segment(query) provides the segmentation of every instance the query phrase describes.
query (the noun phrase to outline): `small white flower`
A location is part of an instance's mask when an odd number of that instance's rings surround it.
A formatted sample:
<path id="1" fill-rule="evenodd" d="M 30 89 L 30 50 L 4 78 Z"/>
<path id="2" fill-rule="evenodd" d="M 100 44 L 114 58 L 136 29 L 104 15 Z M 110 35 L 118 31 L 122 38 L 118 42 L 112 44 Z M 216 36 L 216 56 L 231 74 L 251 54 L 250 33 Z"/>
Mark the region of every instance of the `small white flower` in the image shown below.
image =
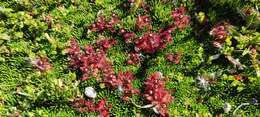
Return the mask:
<path id="1" fill-rule="evenodd" d="M 7 111 L 6 116 L 10 117 L 11 115 L 12 114 L 8 112 Z"/>
<path id="2" fill-rule="evenodd" d="M 89 29 L 88 28 L 87 34 L 91 34 L 89 33 L 93 32 Z"/>
<path id="3" fill-rule="evenodd" d="M 136 47 L 133 49 L 138 52 L 139 50 L 140 52 L 140 48 Z"/>
<path id="4" fill-rule="evenodd" d="M 99 10 L 97 14 L 97 16 L 101 16 L 103 14 L 103 10 Z"/>
<path id="5" fill-rule="evenodd" d="M 146 57 L 141 53 L 138 55 L 141 57 Z"/>
<path id="6" fill-rule="evenodd" d="M 158 74 L 159 72 L 160 78 L 163 77 L 163 73 L 159 71 Z"/>
<path id="7" fill-rule="evenodd" d="M 12 110 L 17 110 L 17 108 L 15 107 L 11 107 Z"/>
<path id="8" fill-rule="evenodd" d="M 260 75 L 260 71 L 257 71 L 256 73 L 258 78 Z"/>
<path id="9" fill-rule="evenodd" d="M 199 117 L 199 115 L 200 114 L 196 113 L 196 117 Z"/>
<path id="10" fill-rule="evenodd" d="M 125 90 L 123 88 L 122 85 L 119 85 L 118 88 L 119 91 L 122 92 Z"/>
<path id="11" fill-rule="evenodd" d="M 210 57 L 212 58 L 210 59 L 214 60 L 219 58 L 220 56 L 220 54 L 216 54 Z"/>
<path id="12" fill-rule="evenodd" d="M 202 89 L 203 87 L 204 90 L 208 90 L 209 88 L 209 84 L 207 80 L 204 80 L 206 79 L 202 76 L 198 76 L 197 79 L 199 82 L 198 83 Z"/>
<path id="13" fill-rule="evenodd" d="M 223 107 L 223 109 L 225 113 L 229 113 L 231 109 L 231 105 L 228 103 L 226 101 Z"/>
<path id="14" fill-rule="evenodd" d="M 90 98 L 96 98 L 97 94 L 94 88 L 90 87 L 86 87 L 85 90 L 85 95 Z"/>

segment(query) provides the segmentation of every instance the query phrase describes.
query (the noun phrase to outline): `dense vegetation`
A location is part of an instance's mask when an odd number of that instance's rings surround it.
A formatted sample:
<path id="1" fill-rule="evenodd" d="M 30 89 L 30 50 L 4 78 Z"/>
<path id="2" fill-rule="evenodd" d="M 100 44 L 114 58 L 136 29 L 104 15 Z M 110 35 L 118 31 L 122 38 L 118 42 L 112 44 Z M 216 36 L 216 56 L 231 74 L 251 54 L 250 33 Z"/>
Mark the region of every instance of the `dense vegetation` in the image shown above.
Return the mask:
<path id="1" fill-rule="evenodd" d="M 1 0 L 0 5 L 0 116 L 100 116 L 104 117 L 111 116 L 123 117 L 132 116 L 142 117 L 159 116 L 248 116 L 256 117 L 260 115 L 260 63 L 259 58 L 260 46 L 260 15 L 259 11 L 260 2 L 256 0 L 111 0 L 69 0 Z"/>

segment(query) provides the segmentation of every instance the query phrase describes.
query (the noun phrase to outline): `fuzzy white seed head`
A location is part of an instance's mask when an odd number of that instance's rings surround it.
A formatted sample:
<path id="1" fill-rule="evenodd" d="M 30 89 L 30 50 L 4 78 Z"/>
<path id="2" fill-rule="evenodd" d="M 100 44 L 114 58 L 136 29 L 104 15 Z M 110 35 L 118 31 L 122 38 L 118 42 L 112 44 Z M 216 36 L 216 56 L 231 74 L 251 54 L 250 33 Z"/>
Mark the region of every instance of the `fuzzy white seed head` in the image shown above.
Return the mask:
<path id="1" fill-rule="evenodd" d="M 223 107 L 223 109 L 225 113 L 229 113 L 231 109 L 231 105 L 228 103 L 226 101 Z"/>
<path id="2" fill-rule="evenodd" d="M 205 90 L 209 90 L 209 84 L 207 80 L 202 76 L 198 76 L 197 79 L 199 82 L 198 81 L 199 86 Z"/>
<path id="3" fill-rule="evenodd" d="M 86 87 L 85 90 L 85 95 L 90 98 L 96 98 L 97 94 L 94 88 L 90 87 Z"/>
<path id="4" fill-rule="evenodd" d="M 124 92 L 124 90 L 121 84 L 120 86 L 119 84 L 118 89 L 120 92 Z"/>

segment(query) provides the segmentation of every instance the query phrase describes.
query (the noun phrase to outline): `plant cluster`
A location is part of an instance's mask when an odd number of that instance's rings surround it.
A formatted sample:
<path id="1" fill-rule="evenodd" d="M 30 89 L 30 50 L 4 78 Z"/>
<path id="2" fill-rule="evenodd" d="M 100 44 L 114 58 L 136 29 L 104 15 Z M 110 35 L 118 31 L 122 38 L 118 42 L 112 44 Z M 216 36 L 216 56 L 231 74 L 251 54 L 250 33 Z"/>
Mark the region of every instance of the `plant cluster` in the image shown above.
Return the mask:
<path id="1" fill-rule="evenodd" d="M 36 59 L 31 61 L 31 62 L 33 65 L 34 66 L 39 70 L 39 71 L 44 72 L 51 70 L 52 66 L 49 62 L 48 58 L 44 57 L 40 57 L 42 58 L 36 58 Z"/>
<path id="2" fill-rule="evenodd" d="M 160 78 L 164 77 L 161 75 L 163 74 L 159 72 L 155 72 L 146 80 L 144 84 L 145 84 L 145 89 L 144 96 L 148 102 L 155 106 L 154 107 L 155 112 L 160 113 L 161 116 L 169 116 L 168 111 L 167 105 L 173 100 L 173 97 L 172 97 L 170 92 L 165 89 L 165 82 Z"/>
<path id="3" fill-rule="evenodd" d="M 109 110 L 112 106 L 107 104 L 106 99 L 101 99 L 95 106 L 93 101 L 87 101 L 83 99 L 77 99 L 79 100 L 75 100 L 73 103 L 73 107 L 77 108 L 79 112 L 98 112 L 100 117 L 109 117 Z"/>
<path id="4" fill-rule="evenodd" d="M 260 3 L 255 0 L 242 0 L 238 1 L 228 0 L 215 1 L 211 0 L 94 0 L 87 1 L 81 0 L 68 1 L 64 0 L 51 0 L 38 1 L 32 0 L 2 0 L 0 4 L 0 116 L 26 116 L 30 117 L 37 116 L 99 116 L 104 117 L 113 116 L 117 117 L 128 116 L 144 117 L 149 116 L 233 116 L 258 116 L 260 112 L 259 106 L 260 94 L 260 68 L 259 64 L 260 16 L 259 9 Z"/>
<path id="5" fill-rule="evenodd" d="M 124 38 L 125 44 L 134 44 L 133 50 L 129 54 L 129 58 L 127 61 L 128 64 L 142 64 L 142 53 L 147 54 L 153 54 L 167 47 L 167 44 L 173 41 L 171 33 L 177 29 L 183 30 L 188 25 L 190 20 L 189 16 L 185 15 L 186 11 L 184 7 L 180 7 L 172 11 L 172 16 L 175 22 L 166 28 L 161 29 L 157 32 L 152 32 L 152 22 L 151 18 L 147 15 L 141 16 L 137 16 L 135 24 L 137 31 L 145 30 L 143 29 L 146 28 L 149 30 L 143 33 L 143 35 L 139 37 L 133 32 L 128 32 L 123 28 L 117 30 L 114 28 L 116 24 L 120 22 L 120 19 L 113 12 L 111 19 L 107 22 L 103 16 L 98 16 L 98 20 L 89 27 L 89 31 L 94 32 L 103 33 L 106 29 L 109 33 L 113 34 L 117 33 Z M 91 77 L 95 77 L 99 81 L 105 84 L 105 86 L 114 89 L 120 89 L 118 90 L 124 93 L 122 99 L 127 101 L 134 94 L 140 94 L 139 90 L 132 87 L 132 82 L 135 78 L 134 74 L 129 71 L 124 72 L 120 71 L 116 75 L 113 69 L 113 64 L 107 59 L 106 55 L 106 51 L 118 43 L 114 40 L 110 39 L 97 40 L 95 44 L 91 45 L 86 45 L 83 51 L 81 51 L 80 47 L 75 38 L 70 39 L 70 47 L 66 48 L 66 53 L 69 55 L 71 68 L 76 69 L 80 69 L 82 75 L 80 79 L 83 81 L 88 79 Z M 156 72 L 148 78 L 145 83 L 145 93 L 144 97 L 148 100 L 148 102 L 155 106 L 154 111 L 158 113 L 162 116 L 169 116 L 167 109 L 167 105 L 171 103 L 173 98 L 169 92 L 165 88 L 165 84 L 162 80 L 161 82 L 159 72 Z M 180 54 L 174 55 L 168 55 L 167 59 L 179 65 L 180 59 Z"/>

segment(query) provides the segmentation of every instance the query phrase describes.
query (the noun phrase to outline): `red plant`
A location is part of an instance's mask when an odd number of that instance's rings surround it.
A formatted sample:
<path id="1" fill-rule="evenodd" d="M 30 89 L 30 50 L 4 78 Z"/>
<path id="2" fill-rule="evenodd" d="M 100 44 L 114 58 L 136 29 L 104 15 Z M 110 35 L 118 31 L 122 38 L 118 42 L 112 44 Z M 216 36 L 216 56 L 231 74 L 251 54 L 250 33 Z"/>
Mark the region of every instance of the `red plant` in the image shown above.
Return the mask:
<path id="1" fill-rule="evenodd" d="M 140 63 L 141 59 L 141 54 L 140 53 L 132 52 L 133 53 L 129 53 L 129 59 L 127 60 L 127 64 L 135 65 Z"/>
<path id="2" fill-rule="evenodd" d="M 128 0 L 129 3 L 134 3 L 136 1 L 134 0 Z"/>
<path id="3" fill-rule="evenodd" d="M 155 33 L 146 33 L 136 41 L 135 50 L 137 52 L 142 51 L 148 53 L 153 53 L 160 48 L 160 45 L 161 39 L 159 35 Z"/>
<path id="4" fill-rule="evenodd" d="M 120 20 L 116 15 L 114 12 L 112 15 L 112 17 L 108 23 L 106 25 L 106 29 L 107 27 L 109 31 L 113 33 L 116 33 L 116 31 L 113 27 L 114 25 L 120 22 Z"/>
<path id="5" fill-rule="evenodd" d="M 85 46 L 85 53 L 83 54 L 78 53 L 80 52 L 77 41 L 75 39 L 71 39 L 71 44 L 72 44 L 70 48 L 66 49 L 70 56 L 72 62 L 73 61 L 78 61 L 78 65 L 80 69 L 83 74 L 81 80 L 86 80 L 91 76 L 93 76 L 97 78 L 102 77 L 101 82 L 103 82 L 107 87 L 112 88 L 117 88 L 121 86 L 123 90 L 124 94 L 124 95 L 123 99 L 127 100 L 130 95 L 139 93 L 139 91 L 135 89 L 132 88 L 132 84 L 131 83 L 134 78 L 134 75 L 130 72 L 124 72 L 126 73 L 119 72 L 118 77 L 115 74 L 112 65 L 107 59 L 105 53 L 105 51 L 101 50 L 97 51 L 91 46 L 89 45 Z M 110 43 L 108 42 L 111 40 L 102 40 L 97 42 L 97 45 L 102 45 L 102 47 L 106 49 L 110 47 Z"/>
<path id="6" fill-rule="evenodd" d="M 118 32 L 119 34 L 123 36 L 125 43 L 132 43 L 134 38 L 136 37 L 136 34 L 133 32 L 128 32 L 124 29 L 120 29 Z"/>
<path id="7" fill-rule="evenodd" d="M 70 41 L 70 48 L 65 49 L 66 53 L 68 53 L 70 55 L 80 55 L 80 47 L 76 39 L 75 38 L 71 38 Z"/>
<path id="8" fill-rule="evenodd" d="M 46 57 L 41 57 L 37 58 L 31 61 L 31 62 L 39 71 L 44 72 L 49 71 L 52 67 L 52 66 L 49 62 L 48 58 Z"/>
<path id="9" fill-rule="evenodd" d="M 160 72 L 154 72 L 144 83 L 146 87 L 145 88 L 144 96 L 148 102 L 155 105 L 155 110 L 159 112 L 161 116 L 168 116 L 168 112 L 167 105 L 172 102 L 173 98 L 170 93 L 170 92 L 165 89 L 165 82 L 162 80 L 159 79 L 163 76 L 162 75 Z"/>
<path id="10" fill-rule="evenodd" d="M 106 29 L 108 29 L 110 32 L 115 33 L 117 32 L 114 28 L 113 26 L 121 21 L 120 20 L 116 15 L 116 14 L 113 13 L 112 15 L 112 19 L 111 17 L 110 21 L 106 22 L 104 16 L 99 16 L 97 22 L 94 23 L 89 27 L 91 31 L 96 32 L 96 31 L 101 32 L 102 32 Z"/>
<path id="11" fill-rule="evenodd" d="M 104 76 L 103 78 L 107 78 L 106 76 L 109 76 L 114 75 L 112 66 L 111 64 L 107 59 L 104 51 L 100 50 L 101 51 L 98 51 L 82 55 L 80 59 L 81 63 L 80 69 L 83 73 L 83 76 L 81 80 L 85 80 L 89 78 L 88 77 L 92 75 L 93 76 L 98 78 L 100 76 Z M 89 48 L 89 46 L 86 46 L 86 48 Z"/>
<path id="12" fill-rule="evenodd" d="M 70 43 L 70 47 L 65 49 L 65 52 L 69 55 L 70 59 L 70 67 L 74 69 L 76 69 L 80 67 L 81 63 L 80 58 L 81 54 L 80 51 L 80 47 L 76 39 L 75 38 L 71 38 Z"/>
<path id="13" fill-rule="evenodd" d="M 138 94 L 140 93 L 138 89 L 133 89 L 131 82 L 132 84 L 132 82 L 135 78 L 133 73 L 128 71 L 123 73 L 122 71 L 119 71 L 118 75 L 118 79 L 121 81 L 119 85 L 119 88 L 122 88 L 119 90 L 122 90 L 124 94 L 123 98 L 122 99 L 127 101 L 132 94 Z"/>
<path id="14" fill-rule="evenodd" d="M 172 15 L 174 19 L 176 19 L 181 18 L 185 15 L 186 11 L 185 7 L 178 7 L 180 8 L 176 8 L 174 9 L 176 10 L 172 11 Z"/>
<path id="15" fill-rule="evenodd" d="M 186 11 L 187 10 L 183 7 L 178 7 L 180 8 L 176 8 L 172 13 L 172 15 L 174 19 L 174 25 L 180 29 L 184 29 L 188 25 L 190 21 L 190 17 L 185 15 Z"/>
<path id="16" fill-rule="evenodd" d="M 154 33 L 146 33 L 141 37 L 138 38 L 135 43 L 136 44 L 135 47 L 135 51 L 137 52 L 142 51 L 146 53 L 153 53 L 160 49 L 164 49 L 166 46 L 168 42 L 172 41 L 172 39 L 170 33 L 166 31 L 165 31 L 160 34 Z"/>
<path id="17" fill-rule="evenodd" d="M 235 80 L 236 80 L 240 81 L 242 78 L 242 76 L 240 75 L 234 75 Z"/>
<path id="18" fill-rule="evenodd" d="M 190 17 L 188 16 L 183 16 L 182 18 L 178 19 L 175 20 L 175 24 L 179 29 L 183 29 L 189 25 L 190 21 Z"/>
<path id="19" fill-rule="evenodd" d="M 133 32 L 127 32 L 123 34 L 123 37 L 126 43 L 132 43 L 134 38 L 136 37 L 136 34 Z"/>
<path id="20" fill-rule="evenodd" d="M 166 57 L 168 61 L 173 62 L 176 64 L 179 64 L 180 62 L 181 57 L 182 53 L 180 52 L 179 52 L 175 54 L 170 53 L 166 55 L 168 56 Z"/>
<path id="21" fill-rule="evenodd" d="M 163 30 L 164 29 L 161 29 L 159 30 L 160 36 L 160 37 L 162 40 L 161 45 L 161 49 L 167 48 L 166 47 L 168 42 L 172 42 L 173 38 L 172 40 L 171 33 L 174 29 L 175 31 L 174 27 L 169 27 Z"/>
<path id="22" fill-rule="evenodd" d="M 65 50 L 69 55 L 70 61 L 70 66 L 76 69 L 80 68 L 80 69 L 83 74 L 81 80 L 85 80 L 92 76 L 96 77 L 98 79 L 101 75 L 104 81 L 106 81 L 106 79 L 114 78 L 111 76 L 115 76 L 114 73 L 113 68 L 111 64 L 106 57 L 106 55 L 104 51 L 102 50 L 96 51 L 93 46 L 89 45 L 86 45 L 85 48 L 85 53 L 80 53 L 80 49 L 79 45 L 76 40 L 77 39 L 72 38 L 70 47 Z M 97 44 L 101 44 L 104 49 L 106 49 L 110 47 L 110 43 L 108 44 L 107 45 L 107 40 L 102 40 L 104 41 L 101 41 Z"/>
<path id="23" fill-rule="evenodd" d="M 243 82 L 248 82 L 249 81 L 248 77 L 238 74 L 237 74 L 233 76 L 235 80 Z"/>
<path id="24" fill-rule="evenodd" d="M 105 103 L 107 103 L 105 99 L 101 99 L 95 106 L 93 101 L 87 101 L 83 99 L 80 99 L 78 100 L 73 101 L 72 106 L 73 104 L 73 107 L 77 109 L 80 112 L 99 112 L 99 115 L 102 117 L 109 117 L 109 110 L 111 109 L 112 105 L 108 105 Z"/>
<path id="25" fill-rule="evenodd" d="M 106 24 L 104 16 L 99 16 L 97 22 L 93 23 L 90 27 L 90 30 L 94 32 L 99 31 L 100 32 L 104 31 L 104 30 L 106 26 Z"/>
<path id="26" fill-rule="evenodd" d="M 46 22 L 48 26 L 48 29 L 51 29 L 52 27 L 52 17 L 49 13 L 48 15 L 43 17 L 44 22 Z"/>
<path id="27" fill-rule="evenodd" d="M 214 39 L 213 43 L 214 47 L 221 48 L 223 44 L 224 44 L 226 39 L 228 35 L 228 33 L 226 25 L 222 23 L 218 23 L 220 24 L 216 24 L 212 29 L 210 32 L 210 35 L 212 35 Z"/>
<path id="28" fill-rule="evenodd" d="M 99 111 L 100 116 L 103 117 L 109 117 L 109 110 L 112 106 L 113 105 L 108 105 L 110 106 L 106 105 L 106 101 L 107 100 L 103 99 L 102 100 L 101 99 L 95 107 L 95 109 L 98 113 Z"/>
<path id="29" fill-rule="evenodd" d="M 108 40 L 110 39 L 104 39 L 102 40 L 98 40 L 96 43 L 97 45 L 105 51 L 110 48 L 117 43 L 117 41 L 113 39 Z"/>
<path id="30" fill-rule="evenodd" d="M 102 82 L 108 87 L 113 89 L 117 87 L 118 87 L 118 85 L 122 82 L 118 79 L 117 78 L 114 74 L 114 71 L 110 68 L 106 69 L 105 69 L 103 78 Z"/>
<path id="31" fill-rule="evenodd" d="M 146 16 L 138 16 L 136 23 L 137 29 L 142 29 L 146 26 L 148 26 L 149 30 L 151 28 L 150 21 L 151 23 L 151 18 L 150 20 L 149 16 L 145 15 Z"/>
<path id="32" fill-rule="evenodd" d="M 126 33 L 126 30 L 122 28 L 123 29 L 119 29 L 119 32 L 117 33 L 122 34 Z"/>

